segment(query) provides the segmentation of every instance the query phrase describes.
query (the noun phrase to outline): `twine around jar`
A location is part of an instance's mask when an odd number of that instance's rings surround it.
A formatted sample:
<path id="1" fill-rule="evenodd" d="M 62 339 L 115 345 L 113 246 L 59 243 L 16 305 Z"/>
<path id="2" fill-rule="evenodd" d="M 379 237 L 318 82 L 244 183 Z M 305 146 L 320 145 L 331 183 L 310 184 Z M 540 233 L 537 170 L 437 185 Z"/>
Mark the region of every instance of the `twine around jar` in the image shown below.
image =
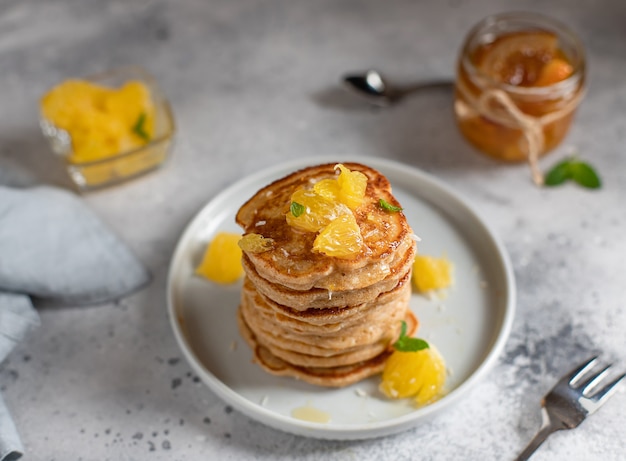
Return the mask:
<path id="1" fill-rule="evenodd" d="M 518 107 L 507 92 L 501 89 L 495 88 L 485 89 L 477 98 L 472 94 L 464 83 L 457 81 L 457 90 L 466 101 L 478 114 L 487 118 L 496 123 L 515 129 L 521 130 L 527 142 L 527 158 L 534 183 L 539 186 L 544 185 L 544 177 L 538 165 L 539 154 L 545 146 L 544 126 L 565 116 L 576 108 L 584 95 L 584 90 L 580 89 L 561 109 L 537 117 L 526 114 Z M 494 101 L 504 110 L 499 110 L 493 106 Z"/>

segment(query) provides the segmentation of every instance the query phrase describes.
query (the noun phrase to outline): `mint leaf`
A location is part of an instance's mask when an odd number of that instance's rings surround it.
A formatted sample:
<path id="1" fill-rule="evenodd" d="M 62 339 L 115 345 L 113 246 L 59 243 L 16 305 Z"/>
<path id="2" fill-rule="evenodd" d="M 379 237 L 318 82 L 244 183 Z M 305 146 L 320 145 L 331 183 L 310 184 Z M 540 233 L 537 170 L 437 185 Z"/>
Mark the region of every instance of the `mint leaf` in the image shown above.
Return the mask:
<path id="1" fill-rule="evenodd" d="M 570 166 L 570 160 L 564 160 L 553 167 L 547 174 L 544 180 L 544 184 L 547 186 L 554 186 L 559 185 L 563 183 L 572 177 Z"/>
<path id="2" fill-rule="evenodd" d="M 425 340 L 418 338 L 404 337 L 404 339 L 397 341 L 393 346 L 397 351 L 406 352 L 415 352 L 429 348 L 429 344 Z"/>
<path id="3" fill-rule="evenodd" d="M 141 138 L 146 141 L 150 141 L 150 137 L 145 130 L 146 113 L 142 112 L 139 115 L 137 120 L 132 129 L 135 134 Z"/>
<path id="4" fill-rule="evenodd" d="M 290 210 L 293 216 L 297 218 L 298 217 L 302 215 L 305 211 L 306 210 L 305 206 L 296 202 L 292 202 L 290 208 Z"/>
<path id="5" fill-rule="evenodd" d="M 416 352 L 430 347 L 427 341 L 423 340 L 423 339 L 406 336 L 407 326 L 406 322 L 402 320 L 401 333 L 399 338 L 393 345 L 394 349 L 398 351 L 405 352 Z"/>
<path id="6" fill-rule="evenodd" d="M 407 325 L 406 321 L 403 320 L 401 323 L 401 329 L 400 338 L 402 338 L 406 336 L 407 329 Z"/>
<path id="7" fill-rule="evenodd" d="M 574 157 L 570 157 L 556 164 L 546 175 L 543 183 L 547 186 L 556 186 L 562 184 L 568 180 L 572 180 L 581 186 L 592 189 L 596 189 L 601 187 L 601 181 L 597 173 L 591 165 Z"/>
<path id="8" fill-rule="evenodd" d="M 601 187 L 601 181 L 599 177 L 593 168 L 588 164 L 584 162 L 579 161 L 575 161 L 570 164 L 570 170 L 572 179 L 581 186 L 592 189 L 596 189 Z"/>
<path id="9" fill-rule="evenodd" d="M 395 206 L 389 203 L 388 202 L 381 198 L 379 201 L 379 205 L 385 210 L 391 212 L 398 212 L 403 210 L 403 208 Z"/>

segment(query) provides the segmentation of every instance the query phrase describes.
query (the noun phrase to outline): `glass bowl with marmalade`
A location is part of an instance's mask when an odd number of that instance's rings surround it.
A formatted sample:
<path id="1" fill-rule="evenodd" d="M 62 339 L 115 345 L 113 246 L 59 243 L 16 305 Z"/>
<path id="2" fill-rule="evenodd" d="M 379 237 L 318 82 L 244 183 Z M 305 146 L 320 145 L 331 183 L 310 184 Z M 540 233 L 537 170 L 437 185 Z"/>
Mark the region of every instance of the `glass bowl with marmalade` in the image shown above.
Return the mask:
<path id="1" fill-rule="evenodd" d="M 126 67 L 79 79 L 68 79 L 51 88 L 40 100 L 40 127 L 52 150 L 64 160 L 68 174 L 80 191 L 99 188 L 129 179 L 159 167 L 169 155 L 175 130 L 174 120 L 169 103 L 151 75 L 139 67 Z"/>

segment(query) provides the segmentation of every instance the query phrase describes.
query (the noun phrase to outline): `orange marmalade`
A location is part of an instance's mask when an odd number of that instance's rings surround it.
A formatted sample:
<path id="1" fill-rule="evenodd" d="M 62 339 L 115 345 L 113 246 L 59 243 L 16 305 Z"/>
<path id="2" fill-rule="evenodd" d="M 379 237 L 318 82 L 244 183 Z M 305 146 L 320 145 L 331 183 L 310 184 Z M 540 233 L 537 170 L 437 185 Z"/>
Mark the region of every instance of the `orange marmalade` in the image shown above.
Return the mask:
<path id="1" fill-rule="evenodd" d="M 584 93 L 585 73 L 584 51 L 578 38 L 564 26 L 544 16 L 528 13 L 509 13 L 486 18 L 470 31 L 463 46 L 458 65 L 455 89 L 455 114 L 460 130 L 468 141 L 481 151 L 498 159 L 509 161 L 529 160 L 535 181 L 541 183 L 542 179 L 536 165 L 537 158 L 550 151 L 560 143 L 568 131 L 576 108 Z"/>

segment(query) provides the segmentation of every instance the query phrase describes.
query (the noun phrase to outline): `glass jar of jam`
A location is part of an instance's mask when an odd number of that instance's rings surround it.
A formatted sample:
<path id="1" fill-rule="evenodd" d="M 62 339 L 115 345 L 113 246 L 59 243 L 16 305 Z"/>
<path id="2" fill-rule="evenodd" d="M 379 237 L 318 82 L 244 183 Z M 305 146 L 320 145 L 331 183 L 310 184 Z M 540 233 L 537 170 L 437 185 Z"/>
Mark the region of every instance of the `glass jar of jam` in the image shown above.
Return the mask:
<path id="1" fill-rule="evenodd" d="M 535 13 L 506 13 L 488 17 L 476 25 L 468 34 L 462 47 L 458 63 L 454 108 L 458 125 L 465 138 L 479 150 L 495 158 L 507 161 L 520 161 L 527 160 L 530 164 L 535 182 L 541 185 L 543 178 L 537 166 L 538 158 L 553 149 L 562 141 L 570 126 L 576 109 L 583 97 L 585 86 L 585 57 L 583 47 L 578 37 L 565 26 L 550 18 Z"/>

